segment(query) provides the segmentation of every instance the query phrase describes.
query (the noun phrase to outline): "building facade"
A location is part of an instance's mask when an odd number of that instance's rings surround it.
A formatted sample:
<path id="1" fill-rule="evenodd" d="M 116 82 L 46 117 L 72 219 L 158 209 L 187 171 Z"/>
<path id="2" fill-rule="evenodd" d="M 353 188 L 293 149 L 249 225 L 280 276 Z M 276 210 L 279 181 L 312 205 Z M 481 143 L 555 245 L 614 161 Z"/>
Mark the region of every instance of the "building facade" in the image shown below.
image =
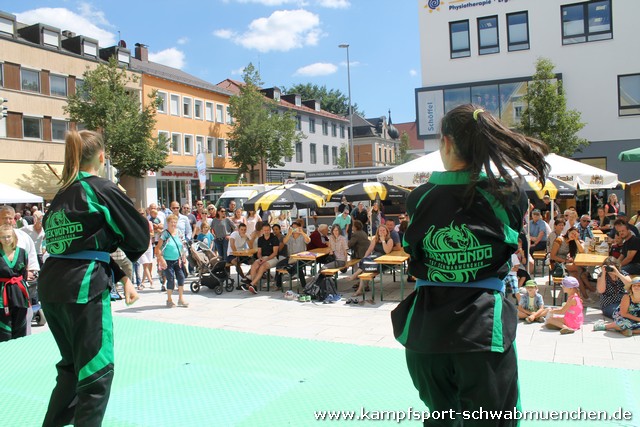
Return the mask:
<path id="1" fill-rule="evenodd" d="M 364 118 L 357 114 L 353 114 L 353 133 L 354 155 L 354 167 L 381 167 L 395 164 L 399 140 L 399 132 L 390 122 L 385 116 L 374 118 Z"/>
<path id="2" fill-rule="evenodd" d="M 99 48 L 98 41 L 44 24 L 27 25 L 16 21 L 16 16 L 0 11 L 0 96 L 9 100 L 4 104 L 8 109 L 6 118 L 0 118 L 0 181 L 50 200 L 56 193 L 64 159 L 64 139 L 66 130 L 77 128 L 64 111 L 69 96 L 73 95 L 82 84 L 82 76 L 85 71 L 96 68 L 100 62 L 114 55 L 125 66 L 129 61 L 129 50 L 118 47 Z M 140 85 L 134 83 L 129 87 L 133 91 L 140 91 Z"/>
<path id="3" fill-rule="evenodd" d="M 419 137 L 428 140 L 438 140 L 439 121 L 446 112 L 458 105 L 471 102 L 482 106 L 510 126 L 516 125 L 525 106 L 522 99 L 539 57 L 549 58 L 555 64 L 555 72 L 562 81 L 567 100 L 567 108 L 579 110 L 585 126 L 579 135 L 591 142 L 588 147 L 574 154 L 575 159 L 618 173 L 620 179 L 628 182 L 639 178 L 638 168 L 632 163 L 623 163 L 616 160 L 620 151 L 640 146 L 640 57 L 637 53 L 636 21 L 640 14 L 640 2 L 633 0 L 600 0 L 596 1 L 484 0 L 434 1 L 418 0 L 421 46 L 422 88 L 416 89 L 416 105 Z"/>

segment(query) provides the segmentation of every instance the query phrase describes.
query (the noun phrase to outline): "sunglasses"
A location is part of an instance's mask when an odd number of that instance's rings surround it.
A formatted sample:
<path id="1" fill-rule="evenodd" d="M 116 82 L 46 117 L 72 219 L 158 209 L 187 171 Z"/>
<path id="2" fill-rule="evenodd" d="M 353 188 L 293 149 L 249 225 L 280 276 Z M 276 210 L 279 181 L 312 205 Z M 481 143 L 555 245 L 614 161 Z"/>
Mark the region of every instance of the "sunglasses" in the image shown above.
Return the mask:
<path id="1" fill-rule="evenodd" d="M 208 208 L 208 210 L 215 210 L 215 208 L 211 207 L 212 208 Z"/>
<path id="2" fill-rule="evenodd" d="M 203 206 L 203 204 L 202 203 L 198 203 L 197 206 Z"/>
<path id="3" fill-rule="evenodd" d="M 180 207 L 172 207 L 169 209 L 173 210 L 176 209 L 180 209 Z"/>

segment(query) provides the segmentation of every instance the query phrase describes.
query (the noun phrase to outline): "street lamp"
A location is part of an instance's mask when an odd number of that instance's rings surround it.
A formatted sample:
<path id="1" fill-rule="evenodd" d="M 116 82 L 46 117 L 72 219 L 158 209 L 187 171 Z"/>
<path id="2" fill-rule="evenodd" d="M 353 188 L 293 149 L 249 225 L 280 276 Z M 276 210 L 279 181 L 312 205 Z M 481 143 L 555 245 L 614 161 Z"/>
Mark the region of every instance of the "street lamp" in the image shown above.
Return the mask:
<path id="1" fill-rule="evenodd" d="M 337 47 L 346 49 L 347 57 L 348 84 L 349 110 L 349 151 L 350 163 L 351 169 L 355 167 L 354 151 L 353 142 L 353 115 L 351 95 L 350 74 L 349 46 L 349 44 L 341 44 Z"/>

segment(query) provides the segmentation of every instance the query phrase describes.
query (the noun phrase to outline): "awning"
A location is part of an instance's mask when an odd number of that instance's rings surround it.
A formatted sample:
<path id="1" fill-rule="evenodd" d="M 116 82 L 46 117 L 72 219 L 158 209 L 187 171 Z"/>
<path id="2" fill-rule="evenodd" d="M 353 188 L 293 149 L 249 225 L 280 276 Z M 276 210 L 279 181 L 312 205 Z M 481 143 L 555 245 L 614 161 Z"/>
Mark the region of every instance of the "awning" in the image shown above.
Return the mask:
<path id="1" fill-rule="evenodd" d="M 52 169 L 61 177 L 63 165 L 55 164 L 48 165 L 44 164 L 12 163 L 4 162 L 0 164 L 1 175 L 0 173 L 0 182 L 10 186 L 44 198 L 46 200 L 52 200 L 60 187 L 58 183 L 59 179 L 51 170 Z"/>

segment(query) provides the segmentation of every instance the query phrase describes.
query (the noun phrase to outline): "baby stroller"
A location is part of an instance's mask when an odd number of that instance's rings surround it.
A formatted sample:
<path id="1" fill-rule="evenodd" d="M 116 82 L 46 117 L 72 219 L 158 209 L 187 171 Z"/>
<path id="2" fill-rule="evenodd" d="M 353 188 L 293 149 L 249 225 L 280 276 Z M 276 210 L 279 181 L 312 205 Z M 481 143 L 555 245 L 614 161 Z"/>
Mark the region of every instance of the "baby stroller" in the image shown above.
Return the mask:
<path id="1" fill-rule="evenodd" d="M 27 282 L 28 286 L 28 291 L 32 308 L 33 313 L 32 324 L 38 326 L 42 326 L 46 324 L 46 319 L 43 311 L 40 304 L 37 291 L 37 280 Z"/>
<path id="2" fill-rule="evenodd" d="M 201 287 L 204 286 L 214 290 L 216 295 L 221 295 L 223 292 L 223 288 L 228 292 L 234 291 L 234 283 L 226 270 L 226 264 L 224 260 L 220 260 L 208 247 L 201 242 L 194 242 L 190 248 L 191 256 L 195 262 L 198 278 L 190 284 L 190 288 L 193 293 L 198 293 Z"/>

